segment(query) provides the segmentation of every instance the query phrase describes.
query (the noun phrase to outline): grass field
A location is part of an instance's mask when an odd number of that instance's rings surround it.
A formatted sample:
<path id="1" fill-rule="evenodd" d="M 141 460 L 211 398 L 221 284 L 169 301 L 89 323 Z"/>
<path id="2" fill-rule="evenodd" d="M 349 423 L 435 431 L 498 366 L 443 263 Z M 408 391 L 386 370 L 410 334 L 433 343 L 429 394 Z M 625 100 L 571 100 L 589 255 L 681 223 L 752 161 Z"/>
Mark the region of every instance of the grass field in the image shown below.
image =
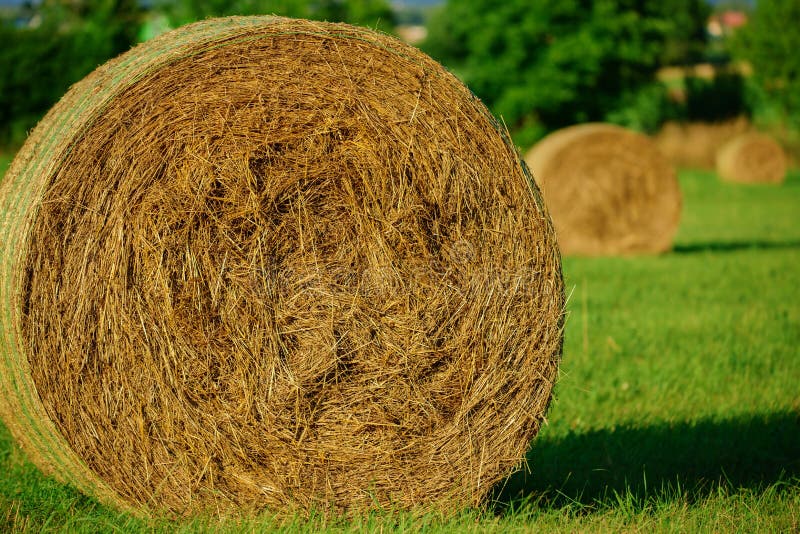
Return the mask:
<path id="1" fill-rule="evenodd" d="M 447 519 L 432 515 L 377 514 L 352 521 L 317 520 L 280 522 L 264 517 L 240 523 L 217 524 L 212 518 L 188 523 L 146 522 L 110 510 L 43 476 L 23 459 L 4 427 L 0 427 L 0 531 L 165 531 L 316 531 L 355 532 L 421 530 L 429 532 L 622 531 L 677 531 L 800 532 L 800 217 L 800 173 L 794 172 L 783 186 L 747 186 L 720 183 L 712 173 L 686 171 L 680 177 L 686 205 L 674 252 L 654 258 L 567 258 L 563 264 L 570 295 L 564 362 L 549 421 L 529 454 L 532 474 L 512 476 L 496 495 L 497 504 L 485 511 L 467 510 Z"/>

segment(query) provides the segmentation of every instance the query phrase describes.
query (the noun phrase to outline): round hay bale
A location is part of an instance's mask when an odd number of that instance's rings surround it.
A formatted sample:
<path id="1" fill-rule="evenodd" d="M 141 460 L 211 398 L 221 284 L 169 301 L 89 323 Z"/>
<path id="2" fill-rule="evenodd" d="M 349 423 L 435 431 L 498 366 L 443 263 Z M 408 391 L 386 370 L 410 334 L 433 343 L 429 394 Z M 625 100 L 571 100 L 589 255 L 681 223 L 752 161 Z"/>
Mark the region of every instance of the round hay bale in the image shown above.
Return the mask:
<path id="1" fill-rule="evenodd" d="M 766 135 L 758 133 L 749 133 L 737 137 L 725 144 L 717 153 L 716 162 L 717 173 L 723 180 L 746 183 L 782 183 L 786 175 L 788 164 L 786 155 L 781 146 L 773 139 Z"/>
<path id="2" fill-rule="evenodd" d="M 2 359 L 0 363 L 0 414 L 36 464 L 103 500 L 143 514 L 328 509 L 351 511 L 377 506 L 399 508 L 475 505 L 519 464 L 543 420 L 560 360 L 564 298 L 559 254 L 552 225 L 525 165 L 483 105 L 456 79 L 424 54 L 390 37 L 351 26 L 268 17 L 212 19 L 160 36 L 104 65 L 74 87 L 40 123 L 14 161 L 0 191 L 2 211 Z"/>
<path id="3" fill-rule="evenodd" d="M 608 255 L 664 252 L 670 248 L 680 218 L 681 198 L 675 172 L 646 136 L 613 125 L 593 123 L 569 127 L 550 134 L 531 149 L 525 157 L 538 184 L 553 219 L 562 253 L 580 255 Z"/>
<path id="4" fill-rule="evenodd" d="M 657 146 L 671 164 L 679 168 L 714 169 L 716 156 L 719 148 L 732 139 L 750 130 L 751 126 L 747 118 L 740 117 L 732 120 L 711 123 L 701 122 L 680 123 L 676 122 L 667 122 L 653 138 Z"/>

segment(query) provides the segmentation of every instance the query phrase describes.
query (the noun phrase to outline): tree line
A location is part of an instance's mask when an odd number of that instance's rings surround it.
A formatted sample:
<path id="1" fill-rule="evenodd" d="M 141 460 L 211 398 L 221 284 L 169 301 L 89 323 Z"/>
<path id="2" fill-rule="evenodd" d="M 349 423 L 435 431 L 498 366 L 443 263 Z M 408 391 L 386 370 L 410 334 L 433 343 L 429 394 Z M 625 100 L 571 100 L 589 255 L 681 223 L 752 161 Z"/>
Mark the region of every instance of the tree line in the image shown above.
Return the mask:
<path id="1" fill-rule="evenodd" d="M 427 19 L 428 37 L 421 47 L 459 76 L 511 130 L 519 144 L 526 145 L 553 129 L 579 122 L 610 121 L 644 131 L 653 130 L 667 119 L 719 120 L 733 114 L 752 113 L 754 109 L 768 109 L 775 120 L 797 127 L 800 123 L 800 50 L 800 0 L 757 0 L 753 9 L 748 2 L 733 3 L 749 12 L 749 23 L 724 42 L 726 53 L 753 66 L 753 76 L 744 77 L 731 68 L 711 80 L 684 79 L 684 101 L 677 103 L 669 99 L 669 88 L 655 78 L 658 70 L 669 65 L 689 65 L 710 59 L 706 23 L 713 7 L 705 0 L 447 0 Z M 99 0 L 44 0 L 1 15 L 0 24 L 0 146 L 18 144 L 43 113 L 74 83 L 106 60 L 132 47 L 142 36 L 142 26 L 158 12 L 171 27 L 212 16 L 271 13 L 285 16 L 354 23 L 392 32 L 397 17 L 388 0 Z"/>

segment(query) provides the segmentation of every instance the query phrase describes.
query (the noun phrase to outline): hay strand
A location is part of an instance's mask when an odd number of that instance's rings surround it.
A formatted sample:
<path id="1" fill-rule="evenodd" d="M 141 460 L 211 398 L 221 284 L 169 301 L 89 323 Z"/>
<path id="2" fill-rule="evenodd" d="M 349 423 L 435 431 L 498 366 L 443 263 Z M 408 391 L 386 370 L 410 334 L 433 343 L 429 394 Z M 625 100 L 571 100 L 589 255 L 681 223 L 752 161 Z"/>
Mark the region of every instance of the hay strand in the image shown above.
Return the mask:
<path id="1" fill-rule="evenodd" d="M 373 31 L 342 25 L 266 17 L 216 19 L 184 27 L 142 45 L 105 65 L 74 86 L 38 126 L 13 163 L 0 190 L 2 245 L 0 415 L 37 465 L 102 500 L 142 513 L 232 512 L 251 509 L 294 510 L 478 505 L 493 485 L 517 467 L 543 420 L 560 359 L 564 297 L 556 238 L 537 191 L 515 150 L 481 103 L 448 72 L 417 50 Z"/>
<path id="2" fill-rule="evenodd" d="M 542 192 L 553 219 L 562 253 L 581 255 L 608 255 L 664 252 L 670 248 L 680 217 L 681 197 L 674 171 L 648 138 L 640 134 L 607 124 L 585 124 L 562 129 L 548 136 L 530 150 L 525 157 Z"/>

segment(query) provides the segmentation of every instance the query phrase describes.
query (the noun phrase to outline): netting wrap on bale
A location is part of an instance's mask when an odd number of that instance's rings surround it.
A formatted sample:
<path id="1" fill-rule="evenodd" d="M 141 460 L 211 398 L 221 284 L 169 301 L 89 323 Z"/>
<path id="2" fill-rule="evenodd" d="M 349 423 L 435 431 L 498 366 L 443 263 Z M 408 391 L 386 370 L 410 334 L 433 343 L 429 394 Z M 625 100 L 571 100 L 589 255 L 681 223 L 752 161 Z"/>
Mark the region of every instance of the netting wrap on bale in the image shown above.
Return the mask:
<path id="1" fill-rule="evenodd" d="M 36 464 L 103 500 L 143 513 L 254 510 L 291 510 L 474 505 L 518 465 L 544 418 L 560 358 L 564 298 L 558 249 L 551 223 L 524 164 L 482 104 L 455 78 L 422 53 L 387 36 L 344 25 L 259 17 L 210 20 L 183 28 L 142 45 L 103 66 L 74 87 L 41 122 L 14 161 L 2 186 L 2 353 L 0 357 L 0 414 Z"/>
<path id="2" fill-rule="evenodd" d="M 752 183 L 780 183 L 784 181 L 787 171 L 788 164 L 786 155 L 781 146 L 772 138 L 764 134 L 752 132 L 735 137 L 717 151 L 716 166 L 717 173 L 722 179 L 735 182 Z"/>
<path id="3" fill-rule="evenodd" d="M 538 183 L 553 220 L 563 254 L 592 255 L 654 253 L 669 250 L 680 219 L 681 196 L 674 170 L 646 136 L 613 125 L 592 123 L 565 128 L 551 134 L 535 145 L 524 157 Z"/>

